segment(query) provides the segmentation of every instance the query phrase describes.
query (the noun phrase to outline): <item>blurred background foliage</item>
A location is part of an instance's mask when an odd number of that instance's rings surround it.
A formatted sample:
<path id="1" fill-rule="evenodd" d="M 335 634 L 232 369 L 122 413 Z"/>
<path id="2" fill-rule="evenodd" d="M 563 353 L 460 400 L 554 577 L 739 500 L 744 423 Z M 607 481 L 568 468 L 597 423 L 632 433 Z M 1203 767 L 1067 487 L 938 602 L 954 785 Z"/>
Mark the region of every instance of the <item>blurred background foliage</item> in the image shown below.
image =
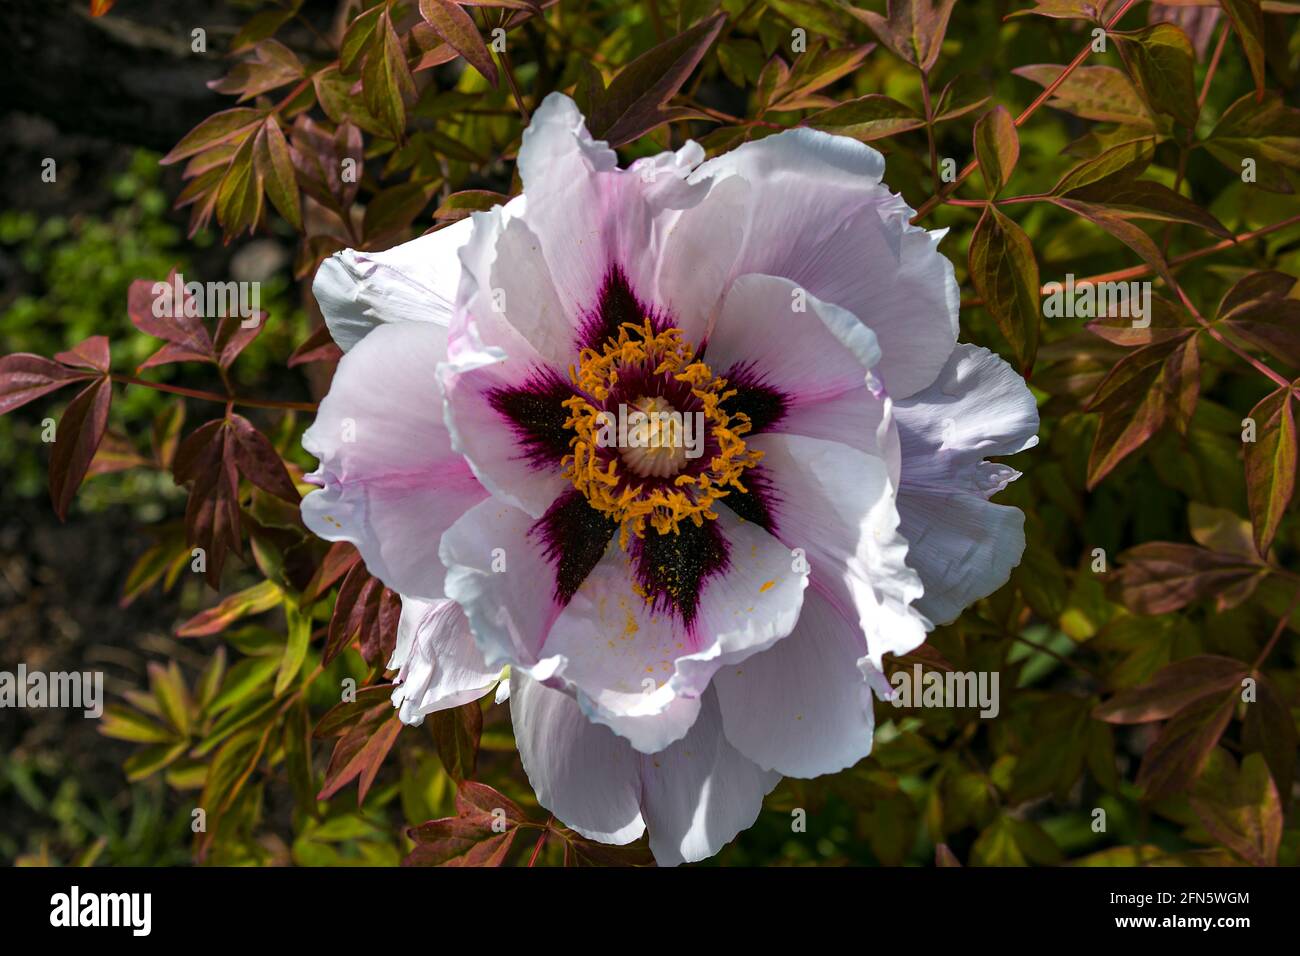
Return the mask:
<path id="1" fill-rule="evenodd" d="M 526 116 L 550 90 L 568 90 L 627 161 L 696 139 L 712 154 L 801 123 L 868 141 L 887 156 L 886 182 L 938 228 L 963 290 L 962 339 L 993 348 L 1028 374 L 1042 411 L 1041 445 L 1009 461 L 1025 475 L 998 498 L 1025 510 L 1028 548 L 1011 581 L 896 667 L 1000 673 L 1001 713 L 983 721 L 974 710 L 878 706 L 875 752 L 850 771 L 777 787 L 757 822 L 707 865 L 1187 865 L 1298 862 L 1295 784 L 1300 523 L 1289 510 L 1295 467 L 1291 380 L 1299 371 L 1300 119 L 1295 103 L 1300 4 L 1248 0 L 1169 4 L 1067 0 L 901 0 L 851 3 L 816 0 L 527 0 L 457 4 L 447 0 L 288 0 L 162 3 L 53 3 L 36 11 L 21 0 L 13 29 L 38 33 L 48 21 L 104 46 L 104 64 L 132 31 L 201 91 L 184 99 L 163 83 L 107 131 L 39 99 L 3 119 L 10 141 L 0 239 L 2 352 L 48 356 L 103 335 L 118 377 L 102 442 L 65 525 L 41 498 L 49 452 L 40 430 L 69 404 L 63 391 L 0 418 L 0 630 L 5 666 L 106 670 L 113 706 L 98 724 L 59 712 L 5 711 L 0 727 L 0 860 L 40 864 L 645 864 L 645 847 L 610 851 L 560 828 L 537 806 L 515 754 L 507 708 L 487 699 L 400 730 L 386 699 L 395 601 L 345 546 L 327 547 L 305 531 L 291 503 L 311 462 L 298 445 L 335 360 L 308 287 L 320 259 L 345 246 L 383 249 L 518 192 L 514 162 Z M 231 361 L 187 361 L 138 370 L 159 347 L 130 309 L 132 282 L 164 279 L 173 268 L 191 278 L 260 280 L 265 329 Z M 1154 330 L 1143 335 L 1105 318 L 1042 318 L 1037 287 L 1069 275 L 1153 280 L 1158 303 Z M 226 395 L 284 459 L 283 478 L 241 458 L 235 487 L 213 486 L 179 458 L 226 461 L 209 437 L 235 428 Z M 234 502 L 242 534 L 231 542 L 186 504 L 190 494 Z M 451 850 L 437 821 L 458 814 L 480 830 Z M 1260 409 L 1268 463 L 1242 439 L 1243 420 Z M 502 838 L 483 811 L 505 803 L 513 825 Z M 1043 88 L 1086 48 L 1087 58 L 1045 98 Z M 120 381 L 125 376 L 200 393 L 185 396 Z M 58 160 L 59 182 L 40 181 L 45 156 Z M 206 574 L 194 573 L 193 545 L 209 548 Z M 1076 191 L 1058 186 L 1066 172 L 1092 180 Z M 1254 182 L 1239 174 L 1241 157 L 1260 161 Z"/>

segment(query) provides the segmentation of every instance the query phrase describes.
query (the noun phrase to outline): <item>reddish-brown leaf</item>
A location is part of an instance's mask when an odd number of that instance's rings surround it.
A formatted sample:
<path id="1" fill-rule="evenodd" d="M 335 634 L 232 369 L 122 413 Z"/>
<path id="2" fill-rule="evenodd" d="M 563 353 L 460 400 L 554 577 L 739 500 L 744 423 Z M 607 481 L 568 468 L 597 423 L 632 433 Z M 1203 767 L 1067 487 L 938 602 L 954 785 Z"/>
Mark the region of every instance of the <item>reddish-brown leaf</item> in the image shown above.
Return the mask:
<path id="1" fill-rule="evenodd" d="M 475 770 L 483 724 L 482 711 L 477 701 L 472 701 L 463 705 L 434 713 L 429 716 L 440 759 L 446 771 L 454 780 L 463 781 L 472 776 Z"/>
<path id="2" fill-rule="evenodd" d="M 105 432 L 111 399 L 111 384 L 108 378 L 99 378 L 70 401 L 58 423 L 49 466 L 49 489 L 55 512 L 63 521 Z"/>
<path id="3" fill-rule="evenodd" d="M 588 126 L 594 136 L 607 140 L 611 146 L 619 146 L 632 141 L 668 121 L 672 116 L 665 108 L 668 100 L 678 92 L 714 41 L 725 19 L 725 14 L 718 14 L 667 40 L 639 56 L 620 71 L 607 88 L 599 88 L 599 76 L 595 77 L 588 89 Z"/>
<path id="4" fill-rule="evenodd" d="M 92 336 L 69 350 L 57 353 L 53 358 L 67 365 L 104 373 L 109 373 L 110 360 L 109 340 L 104 336 Z"/>
<path id="5" fill-rule="evenodd" d="M 394 710 L 376 728 L 364 723 L 352 729 L 337 744 L 326 772 L 324 784 L 316 799 L 327 800 L 354 779 L 358 779 L 358 806 L 362 803 L 380 768 L 403 726 Z"/>
<path id="6" fill-rule="evenodd" d="M 441 38 L 461 55 L 496 88 L 499 81 L 497 68 L 473 20 L 468 13 L 452 0 L 419 0 L 419 10 L 424 19 Z"/>
<path id="7" fill-rule="evenodd" d="M 235 441 L 234 451 L 239 470 L 251 483 L 271 494 L 295 505 L 300 501 L 300 497 L 279 454 L 269 440 L 245 418 L 237 414 L 232 414 L 229 420 Z"/>
<path id="8" fill-rule="evenodd" d="M 1134 724 L 1168 719 L 1186 706 L 1203 697 L 1239 686 L 1249 670 L 1246 664 L 1231 658 L 1213 655 L 1201 655 L 1176 662 L 1163 668 L 1147 683 L 1122 691 L 1093 710 L 1093 718 L 1115 724 Z"/>
<path id="9" fill-rule="evenodd" d="M 342 357 L 342 351 L 334 343 L 327 327 L 322 325 L 311 333 L 309 337 L 292 353 L 287 363 L 290 368 L 300 365 L 324 361 L 336 361 Z"/>
<path id="10" fill-rule="evenodd" d="M 211 340 L 201 321 L 190 304 L 190 297 L 181 289 L 180 296 L 176 294 L 176 273 L 174 269 L 164 281 L 142 279 L 133 281 L 128 291 L 128 313 L 133 325 L 145 333 L 165 340 L 173 346 L 167 361 L 210 361 L 214 358 Z M 162 363 L 151 358 L 143 367 Z"/>
<path id="11" fill-rule="evenodd" d="M 1150 799 L 1160 799 L 1186 792 L 1199 773 L 1230 722 L 1239 693 L 1235 692 L 1203 697 L 1181 710 L 1164 725 L 1159 735 L 1144 754 L 1136 781 Z"/>
<path id="12" fill-rule="evenodd" d="M 1194 601 L 1218 595 L 1251 579 L 1260 579 L 1266 571 L 1262 566 L 1238 555 L 1218 553 L 1192 545 L 1164 542 L 1149 542 L 1133 548 L 1120 555 L 1122 566 L 1112 574 L 1107 590 L 1134 613 L 1152 615 L 1179 610 Z"/>
<path id="13" fill-rule="evenodd" d="M 46 358 L 26 353 L 16 353 L 0 357 L 0 414 L 6 413 L 72 382 L 89 378 L 85 373 L 72 370 Z"/>

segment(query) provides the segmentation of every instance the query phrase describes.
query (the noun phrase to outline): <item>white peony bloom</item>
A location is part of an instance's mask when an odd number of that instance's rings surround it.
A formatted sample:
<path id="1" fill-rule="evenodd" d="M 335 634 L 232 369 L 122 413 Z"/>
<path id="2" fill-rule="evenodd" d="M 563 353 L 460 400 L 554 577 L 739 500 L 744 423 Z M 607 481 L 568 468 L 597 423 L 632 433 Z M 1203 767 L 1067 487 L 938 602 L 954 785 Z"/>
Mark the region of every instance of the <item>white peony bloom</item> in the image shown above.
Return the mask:
<path id="1" fill-rule="evenodd" d="M 619 169 L 614 151 L 591 138 L 573 101 L 553 93 L 536 113 L 518 157 L 524 196 L 385 253 L 341 252 L 321 266 L 314 288 L 334 338 L 346 353 L 303 445 L 321 461 L 303 519 L 322 538 L 355 542 L 372 573 L 403 597 L 396 703 L 407 723 L 490 692 L 503 666 L 510 666 L 509 700 L 523 764 L 541 804 L 585 837 L 622 844 L 646 832 L 661 865 L 705 859 L 753 822 L 780 775 L 810 777 L 850 767 L 872 749 L 872 689 L 887 693 L 882 656 L 912 651 L 932 627 L 1004 584 L 1024 549 L 1022 513 L 987 500 L 1018 475 L 984 456 L 1012 454 L 1036 444 L 1036 404 L 1020 376 L 988 350 L 956 343 L 959 295 L 951 264 L 936 248 L 943 235 L 910 226 L 911 210 L 882 184 L 883 157 L 859 142 L 801 128 L 750 143 L 707 163 L 696 143 Z"/>

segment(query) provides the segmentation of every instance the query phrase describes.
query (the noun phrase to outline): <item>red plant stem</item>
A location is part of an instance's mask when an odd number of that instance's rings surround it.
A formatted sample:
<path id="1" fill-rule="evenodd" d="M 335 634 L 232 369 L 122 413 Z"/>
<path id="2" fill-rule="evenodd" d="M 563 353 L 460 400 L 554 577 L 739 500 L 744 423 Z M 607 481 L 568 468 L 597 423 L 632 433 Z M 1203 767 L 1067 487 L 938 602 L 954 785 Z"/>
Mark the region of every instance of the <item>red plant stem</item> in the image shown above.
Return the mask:
<path id="1" fill-rule="evenodd" d="M 942 187 L 939 173 L 936 140 L 934 129 L 934 117 L 932 101 L 929 85 L 929 74 L 927 70 L 921 70 L 921 83 L 924 108 L 930 165 L 933 187 L 938 190 Z"/>
<path id="2" fill-rule="evenodd" d="M 1208 96 L 1212 79 L 1215 74 L 1226 44 L 1227 38 L 1230 31 L 1226 18 L 1222 24 L 1218 40 L 1210 61 L 1197 102 L 1198 114 Z"/>
<path id="3" fill-rule="evenodd" d="M 1019 128 L 1045 103 L 1074 71 L 1085 61 L 1092 49 L 1090 40 L 1064 69 L 1014 120 L 1015 127 Z M 936 193 L 921 206 L 910 221 L 914 224 L 939 205 L 945 202 L 949 194 L 957 189 L 979 166 L 978 159 L 973 159 L 947 188 Z M 1127 12 L 1136 4 L 1139 0 L 1126 0 L 1123 4 L 1105 25 L 1106 30 L 1112 29 Z"/>
<path id="4" fill-rule="evenodd" d="M 1281 388 L 1290 388 L 1290 383 L 1269 367 L 1236 345 L 1203 318 L 1183 289 L 1175 280 L 1173 284 L 1173 289 L 1189 312 L 1206 332 L 1223 346 L 1231 351 Z"/>
<path id="5" fill-rule="evenodd" d="M 514 74 L 513 66 L 508 53 L 502 50 L 498 55 L 514 100 L 525 125 L 530 122 L 530 115 L 525 105 L 519 90 Z"/>
<path id="6" fill-rule="evenodd" d="M 539 837 L 530 857 L 527 865 L 529 868 L 534 867 L 547 838 L 551 830 L 551 825 L 555 818 L 553 813 L 549 818 Z"/>
<path id="7" fill-rule="evenodd" d="M 216 393 L 153 382 L 136 377 L 119 374 L 113 374 L 109 376 L 112 381 L 125 385 L 137 385 L 160 391 L 192 398 L 224 404 L 271 409 L 306 411 L 315 412 L 318 406 L 313 403 L 245 398 L 233 396 L 224 396 Z"/>
<path id="8" fill-rule="evenodd" d="M 1290 619 L 1300 604 L 1300 590 L 1297 590 L 1287 610 L 1282 616 L 1269 640 L 1251 667 L 1253 671 L 1258 671 L 1273 649 L 1284 631 Z"/>

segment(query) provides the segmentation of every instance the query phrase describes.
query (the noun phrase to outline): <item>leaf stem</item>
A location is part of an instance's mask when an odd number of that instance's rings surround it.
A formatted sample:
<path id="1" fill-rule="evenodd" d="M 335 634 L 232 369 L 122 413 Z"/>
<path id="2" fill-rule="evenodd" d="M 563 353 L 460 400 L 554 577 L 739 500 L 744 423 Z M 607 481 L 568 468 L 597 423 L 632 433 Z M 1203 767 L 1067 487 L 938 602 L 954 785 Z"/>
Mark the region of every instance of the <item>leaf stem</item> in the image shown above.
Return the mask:
<path id="1" fill-rule="evenodd" d="M 545 842 L 551 831 L 551 826 L 555 819 L 554 814 L 551 814 L 545 826 L 543 827 L 529 860 L 527 866 L 530 868 L 535 866 Z"/>
<path id="2" fill-rule="evenodd" d="M 1252 665 L 1252 671 L 1258 671 L 1273 649 L 1284 631 L 1290 619 L 1300 604 L 1300 590 L 1297 589 L 1287 610 L 1281 618 L 1269 640 Z"/>
<path id="3" fill-rule="evenodd" d="M 114 373 L 109 378 L 119 384 L 141 386 L 164 392 L 216 403 L 268 409 L 307 411 L 314 412 L 318 406 L 314 403 L 245 398 L 154 382 L 132 376 Z"/>

